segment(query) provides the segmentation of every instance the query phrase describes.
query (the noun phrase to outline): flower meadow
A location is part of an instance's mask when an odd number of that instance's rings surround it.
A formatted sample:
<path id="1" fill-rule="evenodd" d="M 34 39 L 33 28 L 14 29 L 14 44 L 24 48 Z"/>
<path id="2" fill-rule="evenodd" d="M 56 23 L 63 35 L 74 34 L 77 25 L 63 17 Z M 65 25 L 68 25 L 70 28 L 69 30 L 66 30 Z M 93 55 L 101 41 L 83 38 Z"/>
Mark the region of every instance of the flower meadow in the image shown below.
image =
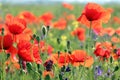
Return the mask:
<path id="1" fill-rule="evenodd" d="M 0 80 L 120 80 L 120 29 L 119 24 L 120 26 L 119 6 L 115 5 L 114 6 L 108 5 L 103 5 L 96 3 L 90 2 L 84 5 L 76 4 L 62 3 L 58 5 L 54 4 L 44 5 L 43 4 L 34 6 L 32 5 L 9 5 L 5 4 L 0 6 L 1 13 L 0 14 Z"/>

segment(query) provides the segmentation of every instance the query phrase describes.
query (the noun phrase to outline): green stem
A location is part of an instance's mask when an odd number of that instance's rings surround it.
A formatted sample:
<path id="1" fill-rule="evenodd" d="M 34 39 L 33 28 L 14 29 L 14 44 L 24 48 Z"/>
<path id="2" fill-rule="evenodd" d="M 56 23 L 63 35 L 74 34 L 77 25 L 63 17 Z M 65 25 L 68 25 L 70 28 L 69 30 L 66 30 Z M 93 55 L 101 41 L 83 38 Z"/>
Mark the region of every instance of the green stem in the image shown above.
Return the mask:
<path id="1" fill-rule="evenodd" d="M 6 57 L 5 53 L 6 55 L 4 48 L 3 44 L 4 46 L 4 35 L 2 35 L 1 45 L 2 49 L 2 60 L 1 58 L 2 65 L 2 69 L 1 80 L 5 80 L 6 76 L 5 67 L 5 55 Z"/>
<path id="2" fill-rule="evenodd" d="M 80 77 L 81 78 L 82 78 L 82 74 L 85 68 L 86 61 L 86 57 L 84 63 L 82 66 L 82 68 L 80 72 L 81 72 Z"/>
<path id="3" fill-rule="evenodd" d="M 91 48 L 91 44 L 92 46 L 91 41 L 91 37 L 92 39 L 91 35 L 92 25 L 92 20 L 90 23 L 89 35 L 88 37 L 87 50 L 88 54 L 89 53 Z"/>
<path id="4" fill-rule="evenodd" d="M 91 38 L 91 34 L 92 26 L 92 20 L 90 23 L 89 35 L 90 39 Z"/>

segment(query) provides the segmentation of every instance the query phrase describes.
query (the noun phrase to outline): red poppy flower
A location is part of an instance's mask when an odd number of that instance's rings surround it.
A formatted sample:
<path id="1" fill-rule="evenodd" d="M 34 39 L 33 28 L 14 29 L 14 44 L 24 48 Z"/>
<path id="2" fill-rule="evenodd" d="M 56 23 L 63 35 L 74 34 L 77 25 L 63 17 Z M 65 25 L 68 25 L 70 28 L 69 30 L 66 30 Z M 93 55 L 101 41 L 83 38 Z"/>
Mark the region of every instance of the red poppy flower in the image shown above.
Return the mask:
<path id="1" fill-rule="evenodd" d="M 2 36 L 0 36 L 0 44 L 1 44 L 0 46 L 0 49 L 2 49 L 2 46 L 3 46 L 3 49 L 9 49 L 9 47 L 11 47 L 13 43 L 13 39 L 12 39 L 12 36 L 10 34 L 7 34 L 2 37 Z M 2 42 L 2 39 L 3 39 L 3 42 Z M 2 44 L 4 44 L 2 45 Z"/>
<path id="2" fill-rule="evenodd" d="M 11 54 L 10 55 L 10 56 L 6 62 L 6 65 L 10 65 L 11 67 L 15 67 L 16 69 L 20 69 L 20 66 L 18 62 L 19 61 L 16 56 L 18 51 L 18 49 L 12 46 L 7 50 L 7 53 Z M 11 66 L 11 64 L 12 64 L 12 65 Z"/>
<path id="3" fill-rule="evenodd" d="M 120 58 L 120 48 L 118 48 L 116 52 L 116 53 Z"/>
<path id="4" fill-rule="evenodd" d="M 94 52 L 95 55 L 98 56 L 108 58 L 110 57 L 110 53 L 109 50 L 101 48 L 96 48 L 96 50 Z"/>
<path id="5" fill-rule="evenodd" d="M 99 43 L 101 42 L 97 42 L 95 46 L 98 47 L 106 48 L 110 50 L 114 49 L 113 48 L 112 43 L 108 41 L 103 42 Z"/>
<path id="6" fill-rule="evenodd" d="M 39 44 L 39 48 L 42 53 L 46 52 L 45 53 L 47 52 L 48 55 L 51 55 L 53 51 L 53 48 L 49 45 L 46 44 L 45 41 L 40 41 Z M 37 43 L 38 45 L 38 42 L 34 42 Z"/>
<path id="7" fill-rule="evenodd" d="M 2 28 L 4 28 L 4 35 L 2 35 L 4 36 L 0 35 L 0 49 L 4 48 L 2 49 L 8 49 L 12 46 L 13 42 L 13 39 L 11 34 L 8 30 L 6 26 L 2 24 L 0 24 L 0 34 L 2 32 Z"/>
<path id="8" fill-rule="evenodd" d="M 23 11 L 25 12 L 21 12 L 18 16 L 19 17 L 26 20 L 27 23 L 35 23 L 36 21 L 36 16 L 32 13 L 28 11 Z"/>
<path id="9" fill-rule="evenodd" d="M 103 31 L 104 34 L 109 34 L 107 35 L 112 36 L 115 32 L 115 30 L 111 27 L 106 27 L 108 28 L 104 28 Z"/>
<path id="10" fill-rule="evenodd" d="M 25 61 L 31 62 L 35 62 L 39 64 L 41 64 L 42 60 L 40 58 L 38 45 L 30 43 L 29 41 L 22 41 L 18 43 L 18 53 L 19 57 L 23 59 Z"/>
<path id="11" fill-rule="evenodd" d="M 9 54 L 10 52 L 10 55 L 13 61 L 18 62 L 18 60 L 16 56 L 18 52 L 18 49 L 13 46 L 11 46 L 7 51 Z"/>
<path id="12" fill-rule="evenodd" d="M 50 56 L 51 55 L 54 49 L 52 46 L 48 45 L 47 48 L 47 52 Z"/>
<path id="13" fill-rule="evenodd" d="M 112 42 L 115 43 L 119 43 L 120 41 L 120 39 L 117 37 L 113 36 L 111 39 Z"/>
<path id="14" fill-rule="evenodd" d="M 51 54 L 47 60 L 52 60 L 53 62 L 53 64 L 57 64 L 58 62 L 58 54 L 56 53 L 52 54 Z"/>
<path id="15" fill-rule="evenodd" d="M 93 28 L 93 30 L 96 35 L 100 35 L 100 36 L 104 34 L 102 33 L 103 27 L 101 26 L 95 27 L 98 25 L 94 26 L 93 26 L 92 30 Z"/>
<path id="16" fill-rule="evenodd" d="M 76 19 L 75 15 L 71 14 L 69 15 L 67 15 L 66 18 L 68 20 L 75 20 Z"/>
<path id="17" fill-rule="evenodd" d="M 77 36 L 80 41 L 85 41 L 85 37 L 86 39 L 85 34 L 85 29 L 83 28 L 77 28 L 73 31 L 72 32 L 71 34 L 75 36 Z"/>
<path id="18" fill-rule="evenodd" d="M 51 25 L 51 22 L 54 17 L 52 13 L 48 12 L 46 13 L 45 13 L 38 18 L 40 19 L 38 20 L 43 21 L 44 25 Z"/>
<path id="19" fill-rule="evenodd" d="M 64 8 L 66 8 L 70 10 L 73 10 L 74 8 L 72 5 L 67 3 L 64 3 L 62 4 Z"/>
<path id="20" fill-rule="evenodd" d="M 63 65 L 68 65 L 70 62 L 71 61 L 70 56 L 68 53 L 61 53 L 59 56 L 58 60 L 58 64 L 61 68 Z"/>
<path id="21" fill-rule="evenodd" d="M 30 28 L 26 28 L 21 34 L 16 35 L 16 42 L 18 43 L 23 40 L 30 41 L 31 39 L 31 37 L 33 34 L 32 30 Z"/>
<path id="22" fill-rule="evenodd" d="M 40 48 L 41 48 L 45 46 L 45 41 L 41 40 L 39 44 L 40 44 Z"/>
<path id="23" fill-rule="evenodd" d="M 115 22 L 119 24 L 120 24 L 120 18 L 116 16 L 113 18 L 114 22 Z"/>
<path id="24" fill-rule="evenodd" d="M 65 13 L 64 11 L 63 16 L 67 21 L 75 20 L 76 18 L 74 14 L 70 14 L 66 12 Z"/>
<path id="25" fill-rule="evenodd" d="M 88 27 L 90 27 L 90 23 L 92 22 L 92 27 L 96 27 L 95 26 L 97 27 L 102 25 L 101 24 L 102 22 L 107 23 L 110 17 L 110 12 L 111 14 L 110 10 L 106 10 L 101 6 L 95 3 L 88 3 L 85 7 L 82 13 L 82 14 L 78 19 L 79 22 L 86 25 Z"/>
<path id="26" fill-rule="evenodd" d="M 45 77 L 48 75 L 52 78 L 54 77 L 54 72 L 53 71 L 49 71 L 46 70 L 42 72 L 44 73 L 42 74 L 44 78 Z"/>
<path id="27" fill-rule="evenodd" d="M 71 55 L 72 61 L 72 65 L 74 66 L 78 66 L 82 65 L 86 67 L 90 67 L 93 63 L 94 61 L 92 57 L 87 55 L 87 53 L 85 51 L 81 50 L 76 50 L 74 51 L 73 51 Z"/>
<path id="28" fill-rule="evenodd" d="M 23 32 L 23 31 L 26 27 L 26 21 L 24 19 L 16 17 L 14 17 L 11 15 L 7 15 L 6 18 L 6 25 L 7 25 L 9 30 L 11 33 L 17 35 L 15 34 L 19 34 Z"/>
<path id="29" fill-rule="evenodd" d="M 81 50 L 76 50 L 74 51 L 73 51 L 71 55 L 73 59 L 74 62 L 84 62 L 87 55 L 85 51 Z"/>
<path id="30" fill-rule="evenodd" d="M 59 56 L 58 53 L 52 54 L 50 55 L 50 59 L 51 61 L 52 59 L 53 63 L 58 64 L 59 67 L 62 67 L 64 65 L 68 65 L 71 61 L 70 54 L 66 53 L 60 52 Z"/>
<path id="31" fill-rule="evenodd" d="M 96 56 L 100 56 L 102 58 L 109 58 L 110 57 L 110 53 L 112 49 L 112 45 L 108 42 L 103 42 L 105 43 L 98 43 L 94 52 L 94 53 Z"/>
<path id="32" fill-rule="evenodd" d="M 59 20 L 53 23 L 53 27 L 59 29 L 60 30 L 64 30 L 65 29 L 67 25 L 67 21 L 63 18 L 60 18 Z"/>
<path id="33" fill-rule="evenodd" d="M 116 29 L 115 32 L 116 34 L 120 36 L 120 27 Z"/>
<path id="34" fill-rule="evenodd" d="M 48 55 L 51 55 L 54 49 L 51 45 L 46 44 L 44 40 L 43 42 L 42 39 L 39 43 L 39 49 L 43 54 L 45 52 L 46 54 L 46 51 Z M 38 42 L 39 41 L 35 40 L 35 44 L 38 44 Z"/>

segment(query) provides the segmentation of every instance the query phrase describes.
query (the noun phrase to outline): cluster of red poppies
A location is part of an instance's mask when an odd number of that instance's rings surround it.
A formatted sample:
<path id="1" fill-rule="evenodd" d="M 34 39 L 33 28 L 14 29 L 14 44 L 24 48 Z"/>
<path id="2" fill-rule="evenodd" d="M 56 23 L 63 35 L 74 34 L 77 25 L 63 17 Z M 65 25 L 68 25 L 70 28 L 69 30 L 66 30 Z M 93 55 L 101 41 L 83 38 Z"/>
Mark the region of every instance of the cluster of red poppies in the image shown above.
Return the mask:
<path id="1" fill-rule="evenodd" d="M 24 18 L 22 18 L 18 16 L 15 17 L 10 14 L 6 15 L 6 18 L 5 23 L 0 25 L 0 34 L 1 32 L 0 39 L 0 47 L 1 51 L 4 51 L 5 49 L 6 54 L 10 54 L 10 56 L 8 60 L 6 62 L 7 66 L 8 65 L 12 63 L 17 64 L 17 68 L 21 68 L 20 67 L 18 63 L 21 58 L 23 61 L 32 62 L 36 62 L 37 64 L 41 64 L 42 62 L 41 58 L 40 57 L 40 52 L 44 52 L 47 51 L 49 55 L 50 54 L 52 53 L 53 49 L 50 45 L 46 44 L 45 42 L 41 40 L 42 41 L 37 41 L 37 40 L 35 37 L 33 40 L 33 33 L 31 29 L 27 27 L 28 22 L 29 21 Z M 19 57 L 16 56 L 18 55 Z"/>

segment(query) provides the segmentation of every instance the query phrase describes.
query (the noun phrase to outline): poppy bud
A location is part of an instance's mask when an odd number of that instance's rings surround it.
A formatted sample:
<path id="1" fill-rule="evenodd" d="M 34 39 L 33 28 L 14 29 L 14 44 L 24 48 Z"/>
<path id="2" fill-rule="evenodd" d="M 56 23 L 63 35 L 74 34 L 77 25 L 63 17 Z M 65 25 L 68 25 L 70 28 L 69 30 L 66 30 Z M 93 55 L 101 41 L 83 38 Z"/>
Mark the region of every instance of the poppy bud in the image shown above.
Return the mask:
<path id="1" fill-rule="evenodd" d="M 66 80 L 68 80 L 68 78 L 63 79 Z"/>
<path id="2" fill-rule="evenodd" d="M 6 60 L 7 59 L 11 56 L 10 55 L 8 52 L 7 56 Z"/>
<path id="3" fill-rule="evenodd" d="M 33 40 L 37 37 L 36 36 L 34 33 L 31 38 L 31 40 Z"/>
<path id="4" fill-rule="evenodd" d="M 30 63 L 26 63 L 27 69 L 29 72 L 32 68 L 32 64 Z"/>
<path id="5" fill-rule="evenodd" d="M 116 53 L 117 51 L 117 49 L 114 49 L 113 52 Z"/>
<path id="6" fill-rule="evenodd" d="M 70 54 L 73 52 L 69 51 L 67 52 Z"/>
<path id="7" fill-rule="evenodd" d="M 45 36 L 47 35 L 47 30 L 46 26 L 42 26 L 42 35 Z"/>
<path id="8" fill-rule="evenodd" d="M 0 35 L 0 49 L 5 49 L 6 50 L 10 48 L 12 46 L 13 42 L 12 35 L 10 34 L 5 34 L 3 37 L 3 33 L 1 37 Z"/>
<path id="9" fill-rule="evenodd" d="M 48 26 L 50 25 L 46 26 L 48 31 L 50 30 L 50 26 Z"/>
<path id="10" fill-rule="evenodd" d="M 66 52 L 67 52 L 67 49 L 63 50 Z"/>
<path id="11" fill-rule="evenodd" d="M 61 41 L 60 38 L 57 38 L 57 42 L 59 45 Z"/>
<path id="12" fill-rule="evenodd" d="M 58 58 L 60 54 L 60 51 L 58 51 Z"/>
<path id="13" fill-rule="evenodd" d="M 36 39 L 39 43 L 40 41 L 40 39 L 38 35 L 36 38 Z"/>
<path id="14" fill-rule="evenodd" d="M 65 70 L 65 66 L 63 65 L 61 69 L 61 72 L 64 72 Z"/>
<path id="15" fill-rule="evenodd" d="M 40 64 L 37 64 L 37 68 L 40 69 Z"/>
<path id="16" fill-rule="evenodd" d="M 67 48 L 70 49 L 70 41 L 67 41 Z"/>
<path id="17" fill-rule="evenodd" d="M 18 17 L 15 17 L 11 15 L 7 14 L 6 16 L 6 20 L 5 23 L 11 33 L 15 35 L 19 34 L 23 32 L 27 26 L 26 20 L 22 18 Z M 10 18 L 10 16 L 11 16 L 11 17 Z"/>
<path id="18" fill-rule="evenodd" d="M 3 37 L 4 34 L 4 28 L 2 28 L 2 32 L 1 33 Z"/>

